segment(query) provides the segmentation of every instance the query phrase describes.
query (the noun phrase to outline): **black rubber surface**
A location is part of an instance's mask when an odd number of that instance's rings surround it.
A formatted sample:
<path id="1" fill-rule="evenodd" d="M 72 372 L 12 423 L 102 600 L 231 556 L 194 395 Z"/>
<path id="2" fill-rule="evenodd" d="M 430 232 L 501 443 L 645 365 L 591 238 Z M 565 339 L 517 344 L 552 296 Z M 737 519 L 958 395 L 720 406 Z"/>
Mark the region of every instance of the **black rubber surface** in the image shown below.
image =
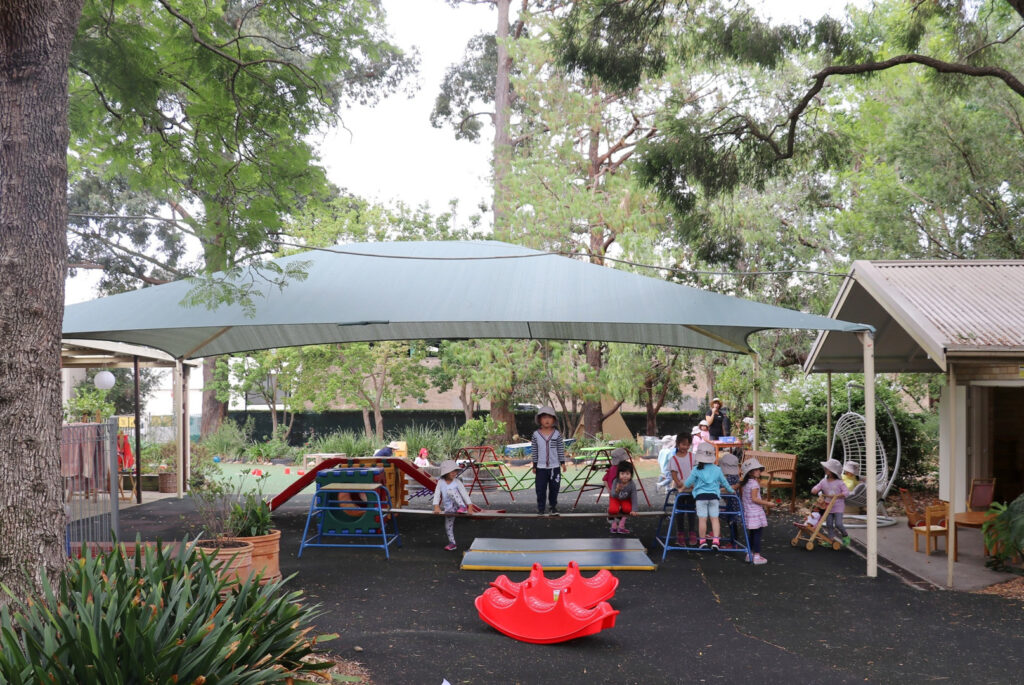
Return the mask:
<path id="1" fill-rule="evenodd" d="M 273 515 L 282 532 L 281 569 L 292 588 L 299 588 L 323 610 L 317 628 L 341 636 L 324 646 L 335 654 L 364 663 L 378 685 L 462 683 L 819 683 L 1024 683 L 1024 604 L 993 596 L 917 589 L 881 570 L 877 578 L 865 577 L 865 561 L 851 552 L 790 547 L 793 516 L 772 513 L 762 552 L 770 563 L 755 567 L 728 553 L 671 552 L 655 572 L 616 572 L 621 584 L 610 602 L 620 612 L 615 629 L 560 645 L 528 645 L 503 636 L 479 620 L 472 602 L 500 572 L 458 570 L 461 554 L 475 538 L 592 538 L 606 534 L 607 526 L 602 519 L 556 519 L 457 520 L 455 530 L 461 551 L 448 553 L 441 517 L 404 515 L 398 521 L 404 544 L 386 561 L 382 549 L 308 549 L 300 561 L 295 558 L 310 498 L 296 497 Z M 187 499 L 154 502 L 121 513 L 124 537 L 179 539 L 193 510 Z M 658 561 L 653 537 L 656 517 L 630 520 L 630 527 Z M 528 494 L 509 508 L 533 508 Z M 508 572 L 513 581 L 522 581 L 528 573 Z"/>

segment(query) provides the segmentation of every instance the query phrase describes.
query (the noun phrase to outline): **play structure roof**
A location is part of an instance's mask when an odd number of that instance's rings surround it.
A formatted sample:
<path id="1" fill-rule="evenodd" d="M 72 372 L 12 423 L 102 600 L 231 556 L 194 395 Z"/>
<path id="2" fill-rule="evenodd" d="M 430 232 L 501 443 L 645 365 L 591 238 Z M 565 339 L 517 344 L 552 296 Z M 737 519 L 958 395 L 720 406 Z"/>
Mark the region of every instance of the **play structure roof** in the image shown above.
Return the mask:
<path id="1" fill-rule="evenodd" d="M 1024 260 L 966 260 L 950 261 L 925 260 L 921 261 L 855 261 L 830 311 L 831 317 L 871 324 L 875 329 L 875 363 L 877 372 L 946 372 L 948 361 L 969 358 L 992 360 L 1002 357 L 1015 359 L 1024 356 Z M 862 348 L 854 336 L 838 336 L 823 328 L 804 366 L 807 372 L 858 372 L 862 370 Z"/>
<path id="2" fill-rule="evenodd" d="M 183 359 L 263 349 L 314 344 L 388 340 L 496 338 L 586 340 L 650 344 L 746 353 L 750 334 L 767 329 L 820 329 L 838 332 L 864 331 L 870 327 L 705 291 L 647 276 L 491 240 L 352 244 L 275 259 L 280 267 L 303 261 L 307 278 L 290 280 L 282 289 L 268 283 L 255 298 L 252 312 L 236 304 L 208 308 L 181 304 L 193 283 L 180 281 L 66 306 L 63 336 L 151 346 Z M 257 284 L 266 282 L 258 275 L 248 275 Z"/>

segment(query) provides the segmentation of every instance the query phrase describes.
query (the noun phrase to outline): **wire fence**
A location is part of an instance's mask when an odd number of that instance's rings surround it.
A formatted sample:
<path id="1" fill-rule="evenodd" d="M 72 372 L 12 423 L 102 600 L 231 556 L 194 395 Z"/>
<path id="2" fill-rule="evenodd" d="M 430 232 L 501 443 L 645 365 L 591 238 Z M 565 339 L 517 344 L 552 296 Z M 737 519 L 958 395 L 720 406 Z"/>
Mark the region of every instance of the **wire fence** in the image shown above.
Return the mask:
<path id="1" fill-rule="evenodd" d="M 65 424 L 62 429 L 61 450 L 61 473 L 63 480 L 66 518 L 66 548 L 69 555 L 85 543 L 110 543 L 119 533 L 119 482 L 117 444 L 117 420 L 113 419 L 105 423 L 87 423 Z"/>

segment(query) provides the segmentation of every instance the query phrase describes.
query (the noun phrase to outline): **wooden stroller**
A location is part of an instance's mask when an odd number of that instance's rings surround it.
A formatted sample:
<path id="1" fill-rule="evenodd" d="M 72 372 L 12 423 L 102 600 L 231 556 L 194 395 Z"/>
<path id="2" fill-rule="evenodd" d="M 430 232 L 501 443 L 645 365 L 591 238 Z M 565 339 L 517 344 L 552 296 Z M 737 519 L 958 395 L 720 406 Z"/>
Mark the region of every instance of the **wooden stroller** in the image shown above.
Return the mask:
<path id="1" fill-rule="evenodd" d="M 840 550 L 843 546 L 839 540 L 830 539 L 823 530 L 828 516 L 832 509 L 838 496 L 832 496 L 828 500 L 817 524 L 812 526 L 803 522 L 794 524 L 797 528 L 796 536 L 791 541 L 791 545 L 796 547 L 805 541 L 805 547 L 808 551 L 812 551 L 816 545 L 829 546 L 834 550 Z"/>

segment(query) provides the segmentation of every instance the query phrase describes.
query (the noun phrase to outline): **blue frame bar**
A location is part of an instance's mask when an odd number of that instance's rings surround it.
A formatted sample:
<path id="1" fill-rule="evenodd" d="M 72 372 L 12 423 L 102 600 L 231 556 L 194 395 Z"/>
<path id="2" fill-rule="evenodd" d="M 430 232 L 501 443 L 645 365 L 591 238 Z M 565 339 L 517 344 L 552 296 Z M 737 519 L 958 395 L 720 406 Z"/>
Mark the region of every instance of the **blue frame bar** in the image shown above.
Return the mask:
<path id="1" fill-rule="evenodd" d="M 297 557 L 301 558 L 303 550 L 308 547 L 384 548 L 386 559 L 390 559 L 389 548 L 392 542 L 401 548 L 401 540 L 397 525 L 397 515 L 391 512 L 392 504 L 387 486 L 381 483 L 329 483 L 322 486 L 318 482 L 316 492 L 312 498 Z M 365 514 L 375 514 L 378 525 L 363 532 L 338 532 L 324 529 L 324 515 L 328 513 L 359 512 Z M 367 498 L 362 504 L 346 503 L 329 495 L 342 493 L 363 495 Z M 343 539 L 347 542 L 324 542 L 324 537 Z M 363 538 L 378 539 L 373 542 L 359 543 L 354 541 Z M 310 535 L 309 530 L 315 516 L 316 520 L 314 533 Z M 387 530 L 390 517 L 391 531 Z"/>
<path id="2" fill-rule="evenodd" d="M 713 550 L 696 547 L 678 545 L 672 533 L 677 515 L 696 513 L 695 507 L 684 508 L 680 506 L 684 496 L 688 496 L 692 493 L 680 493 L 674 489 L 668 492 L 663 507 L 664 514 L 660 517 L 655 534 L 655 540 L 663 547 L 662 562 L 666 559 L 667 552 L 671 550 L 699 551 L 704 552 Z M 723 494 L 719 497 L 724 500 L 731 499 L 736 500 L 737 506 L 737 511 L 728 511 L 720 510 L 719 519 L 737 518 L 743 535 L 742 545 L 734 536 L 729 539 L 734 547 L 727 549 L 720 549 L 721 552 L 739 552 L 745 554 L 749 554 L 749 540 L 742 507 L 742 502 L 737 494 Z M 662 526 L 667 520 L 668 524 L 663 535 Z M 691 496 L 688 501 L 693 501 Z"/>

